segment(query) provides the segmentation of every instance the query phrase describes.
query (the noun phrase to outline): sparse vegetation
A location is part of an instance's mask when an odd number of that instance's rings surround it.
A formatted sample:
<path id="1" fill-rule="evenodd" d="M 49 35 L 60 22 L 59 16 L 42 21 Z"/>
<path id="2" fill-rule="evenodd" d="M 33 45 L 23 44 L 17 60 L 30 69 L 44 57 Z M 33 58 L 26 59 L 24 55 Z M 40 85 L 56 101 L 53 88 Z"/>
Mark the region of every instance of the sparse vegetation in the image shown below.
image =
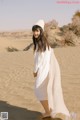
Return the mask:
<path id="1" fill-rule="evenodd" d="M 56 48 L 58 46 L 65 46 L 66 45 L 71 46 L 80 45 L 80 11 L 76 11 L 72 18 L 72 22 L 67 25 L 61 26 L 63 27 L 58 27 L 58 23 L 54 20 L 50 21 L 50 22 L 45 24 L 45 33 L 47 34 L 48 38 L 48 40 L 53 47 L 55 47 L 56 44 Z"/>
<path id="2" fill-rule="evenodd" d="M 12 47 L 8 47 L 6 48 L 8 52 L 20 51 L 16 48 Z"/>
<path id="3" fill-rule="evenodd" d="M 45 22 L 44 31 L 45 35 L 48 39 L 49 42 L 52 47 L 60 47 L 68 45 L 69 46 L 73 46 L 80 45 L 80 11 L 78 11 L 80 10 L 76 11 L 72 17 L 72 22 L 67 24 L 68 25 L 64 25 L 61 27 L 58 26 L 58 22 L 55 20 L 54 19 L 46 23 Z M 20 39 L 22 39 L 20 40 L 25 39 L 25 40 L 30 39 L 31 41 L 32 37 L 32 31 L 23 31 L 19 32 L 4 32 L 0 33 L 0 36 L 6 38 L 10 38 L 8 39 L 13 38 Z M 6 48 L 8 52 L 20 51 L 16 48 L 12 47 L 8 47 Z M 30 49 L 33 45 L 32 41 L 31 43 L 24 48 L 23 51 L 26 51 Z"/>

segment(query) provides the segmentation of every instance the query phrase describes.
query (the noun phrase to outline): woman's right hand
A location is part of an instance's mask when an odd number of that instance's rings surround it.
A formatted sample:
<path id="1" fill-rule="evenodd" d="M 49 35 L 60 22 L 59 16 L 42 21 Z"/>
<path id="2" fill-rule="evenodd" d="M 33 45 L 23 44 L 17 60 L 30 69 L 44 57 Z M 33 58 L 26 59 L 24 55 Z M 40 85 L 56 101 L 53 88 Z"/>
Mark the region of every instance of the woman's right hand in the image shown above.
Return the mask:
<path id="1" fill-rule="evenodd" d="M 33 72 L 34 77 L 38 76 L 37 75 L 37 71 L 36 73 Z"/>

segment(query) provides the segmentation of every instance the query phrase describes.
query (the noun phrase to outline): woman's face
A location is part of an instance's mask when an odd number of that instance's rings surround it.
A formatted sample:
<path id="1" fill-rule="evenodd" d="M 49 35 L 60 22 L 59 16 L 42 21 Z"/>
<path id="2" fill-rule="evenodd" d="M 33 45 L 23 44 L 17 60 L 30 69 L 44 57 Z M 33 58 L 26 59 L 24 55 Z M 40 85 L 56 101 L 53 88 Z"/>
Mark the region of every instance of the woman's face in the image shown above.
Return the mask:
<path id="1" fill-rule="evenodd" d="M 38 38 L 40 34 L 40 29 L 38 28 L 37 30 L 33 31 L 33 36 L 36 38 Z"/>

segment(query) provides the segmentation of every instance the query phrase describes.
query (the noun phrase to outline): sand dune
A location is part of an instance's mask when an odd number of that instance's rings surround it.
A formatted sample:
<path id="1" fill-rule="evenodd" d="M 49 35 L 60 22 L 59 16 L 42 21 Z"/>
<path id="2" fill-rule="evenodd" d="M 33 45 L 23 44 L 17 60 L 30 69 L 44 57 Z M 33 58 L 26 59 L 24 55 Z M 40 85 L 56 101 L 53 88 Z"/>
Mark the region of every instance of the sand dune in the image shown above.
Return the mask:
<path id="1" fill-rule="evenodd" d="M 7 51 L 6 48 L 8 47 L 12 48 L 11 47 L 17 48 L 18 50 L 22 50 L 28 45 L 32 42 L 32 38 L 31 40 L 32 36 L 31 37 L 32 33 L 31 31 L 23 31 L 21 32 L 4 32 L 0 33 L 0 52 L 6 52 Z"/>
<path id="2" fill-rule="evenodd" d="M 5 39 L 1 37 L 0 40 L 0 112 L 4 111 L 9 112 L 9 120 L 39 120 L 39 117 L 44 110 L 39 101 L 37 101 L 37 99 L 34 93 L 34 85 L 35 79 L 33 76 L 33 64 L 34 66 L 33 59 L 33 50 L 32 48 L 27 51 L 22 51 L 22 49 L 26 47 L 31 41 L 31 39 L 17 39 L 15 40 L 11 39 L 7 39 L 5 36 Z M 70 112 L 74 111 L 75 112 L 77 113 L 77 120 L 79 120 L 80 118 L 80 75 L 80 47 L 78 46 L 76 47 L 69 47 L 55 48 L 54 51 L 59 63 L 61 69 L 62 85 L 64 95 L 64 99 L 67 106 Z M 7 52 L 5 49 L 5 47 L 10 46 L 10 45 L 21 50 L 21 51 L 15 52 Z"/>

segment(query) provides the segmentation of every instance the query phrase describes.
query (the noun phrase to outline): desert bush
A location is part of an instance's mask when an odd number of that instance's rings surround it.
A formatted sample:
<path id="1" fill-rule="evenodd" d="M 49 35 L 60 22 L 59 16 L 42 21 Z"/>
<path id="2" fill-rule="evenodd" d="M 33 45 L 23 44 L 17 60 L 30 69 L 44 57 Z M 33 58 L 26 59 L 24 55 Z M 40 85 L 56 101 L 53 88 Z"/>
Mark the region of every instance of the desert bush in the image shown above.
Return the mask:
<path id="1" fill-rule="evenodd" d="M 80 45 L 80 38 L 75 35 L 72 31 L 68 31 L 64 34 L 65 44 L 66 44 L 70 46 L 71 44 L 71 46 Z"/>
<path id="2" fill-rule="evenodd" d="M 6 48 L 8 52 L 20 51 L 16 48 L 12 47 L 8 47 Z"/>

